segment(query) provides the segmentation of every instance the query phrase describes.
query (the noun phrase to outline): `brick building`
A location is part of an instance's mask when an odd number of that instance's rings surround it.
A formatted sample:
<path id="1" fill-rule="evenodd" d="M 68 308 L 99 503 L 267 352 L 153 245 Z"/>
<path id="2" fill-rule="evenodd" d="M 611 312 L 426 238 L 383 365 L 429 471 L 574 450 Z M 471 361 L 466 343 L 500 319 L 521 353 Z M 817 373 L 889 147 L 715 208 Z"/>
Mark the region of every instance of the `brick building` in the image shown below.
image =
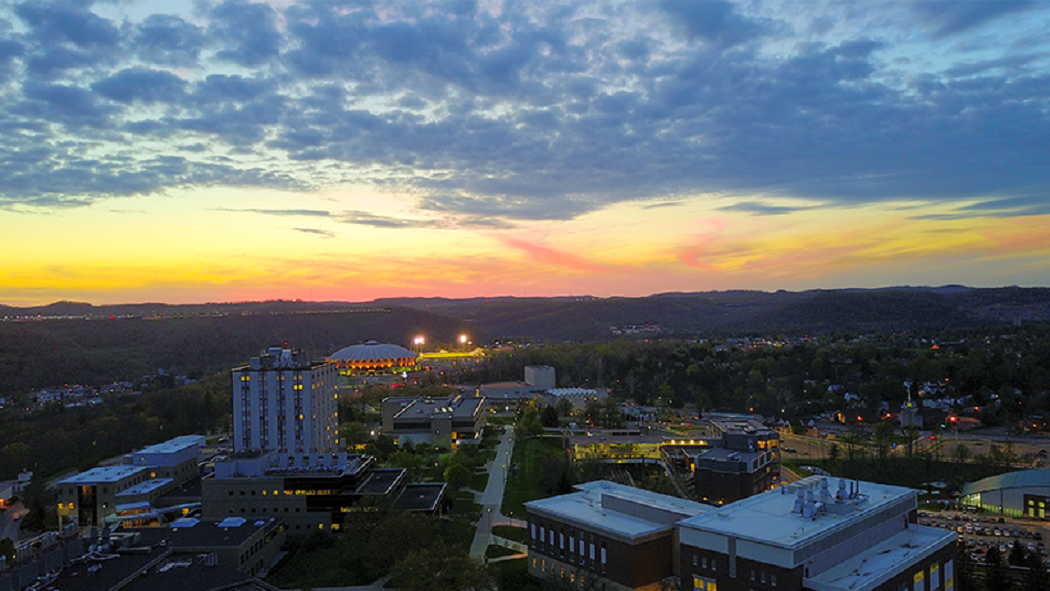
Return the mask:
<path id="1" fill-rule="evenodd" d="M 955 533 L 916 525 L 917 490 L 837 479 L 835 489 L 827 478 L 812 477 L 717 508 L 606 482 L 595 482 L 578 486 L 579 492 L 526 504 L 529 532 L 529 573 L 531 577 L 581 589 L 616 591 L 665 588 L 675 580 L 683 591 L 954 591 Z"/>
<path id="2" fill-rule="evenodd" d="M 837 488 L 831 490 L 828 478 L 811 477 L 774 491 L 766 492 L 679 522 L 681 588 L 696 591 L 769 591 L 806 589 L 816 591 L 898 591 L 903 590 L 954 591 L 954 533 L 916 525 L 917 491 L 899 487 L 839 480 Z"/>
<path id="3" fill-rule="evenodd" d="M 778 432 L 759 426 L 748 426 L 722 431 L 720 445 L 700 452 L 694 458 L 694 486 L 697 496 L 705 502 L 713 504 L 731 503 L 777 487 L 780 480 L 780 457 Z"/>
<path id="4" fill-rule="evenodd" d="M 590 588 L 622 591 L 630 589 L 657 589 L 662 581 L 673 575 L 676 551 L 675 522 L 713 509 L 702 504 L 604 481 L 597 481 L 576 486 L 579 492 L 527 503 L 529 559 L 527 572 L 534 578 L 584 589 Z"/>

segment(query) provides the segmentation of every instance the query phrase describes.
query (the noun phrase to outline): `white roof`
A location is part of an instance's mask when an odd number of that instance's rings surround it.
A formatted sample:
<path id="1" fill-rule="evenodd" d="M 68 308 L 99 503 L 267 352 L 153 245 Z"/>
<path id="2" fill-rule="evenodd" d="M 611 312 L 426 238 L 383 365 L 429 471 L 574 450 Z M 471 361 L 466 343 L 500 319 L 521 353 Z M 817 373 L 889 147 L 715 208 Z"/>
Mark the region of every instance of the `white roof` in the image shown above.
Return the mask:
<path id="1" fill-rule="evenodd" d="M 814 519 L 808 519 L 792 512 L 797 497 L 785 487 L 756 495 L 682 521 L 680 526 L 786 548 L 797 548 L 822 535 L 842 528 L 909 497 L 917 497 L 918 491 L 907 488 L 864 482 L 860 482 L 860 493 L 867 496 L 867 501 L 856 505 L 855 510 L 842 514 L 822 514 Z M 822 477 L 812 476 L 796 482 L 791 486 L 803 485 L 813 487 L 814 493 L 818 492 Z M 839 478 L 828 478 L 831 495 L 836 494 Z"/>
<path id="2" fill-rule="evenodd" d="M 188 435 L 174 438 L 164 442 L 146 447 L 134 453 L 139 454 L 167 454 L 179 452 L 191 447 L 198 447 L 204 443 L 204 437 L 199 435 Z"/>
<path id="3" fill-rule="evenodd" d="M 75 484 L 80 485 L 85 484 L 108 483 L 116 482 L 148 469 L 142 466 L 120 465 L 115 466 L 99 467 L 65 478 L 58 483 L 61 484 Z"/>
<path id="4" fill-rule="evenodd" d="M 117 494 L 116 497 L 121 497 L 139 495 L 149 493 L 174 481 L 172 478 L 155 478 L 140 483 Z"/>
<path id="5" fill-rule="evenodd" d="M 805 579 L 805 588 L 817 591 L 867 591 L 878 587 L 897 574 L 913 566 L 933 553 L 954 541 L 955 533 L 922 526 L 913 525 L 882 542 L 853 555 L 850 559 L 831 568 L 810 579 Z"/>
<path id="6" fill-rule="evenodd" d="M 601 530 L 631 538 L 673 528 L 674 521 L 712 509 L 711 507 L 690 501 L 605 481 L 596 481 L 575 486 L 580 492 L 525 503 L 528 509 L 548 513 Z M 614 508 L 618 506 L 630 511 L 633 515 Z M 611 497 L 603 503 L 604 496 Z"/>

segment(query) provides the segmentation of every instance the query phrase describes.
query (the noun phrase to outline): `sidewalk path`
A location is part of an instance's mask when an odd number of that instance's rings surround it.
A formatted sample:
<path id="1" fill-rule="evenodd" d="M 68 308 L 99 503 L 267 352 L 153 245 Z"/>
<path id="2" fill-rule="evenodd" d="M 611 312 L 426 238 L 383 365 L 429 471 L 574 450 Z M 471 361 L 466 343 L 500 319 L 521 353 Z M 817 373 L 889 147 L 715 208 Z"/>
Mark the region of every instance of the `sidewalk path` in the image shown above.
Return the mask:
<path id="1" fill-rule="evenodd" d="M 492 526 L 497 525 L 519 525 L 524 526 L 524 521 L 505 517 L 500 514 L 500 510 L 505 489 L 507 475 L 511 460 L 514 442 L 514 434 L 509 430 L 504 432 L 497 450 L 496 456 L 491 465 L 488 483 L 480 501 L 482 508 L 482 513 L 477 525 L 475 536 L 470 551 L 470 556 L 484 562 L 486 550 L 490 542 Z"/>

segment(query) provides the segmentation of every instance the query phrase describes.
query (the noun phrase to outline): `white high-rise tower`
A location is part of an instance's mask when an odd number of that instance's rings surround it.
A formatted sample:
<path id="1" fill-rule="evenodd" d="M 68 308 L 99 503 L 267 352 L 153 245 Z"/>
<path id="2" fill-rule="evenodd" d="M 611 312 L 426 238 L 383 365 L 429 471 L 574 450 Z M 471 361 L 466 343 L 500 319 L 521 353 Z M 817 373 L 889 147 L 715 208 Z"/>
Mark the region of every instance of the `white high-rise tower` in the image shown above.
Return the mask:
<path id="1" fill-rule="evenodd" d="M 233 394 L 234 451 L 258 450 L 291 453 L 328 453 L 338 451 L 338 410 L 336 389 L 337 371 L 334 363 L 325 361 L 313 362 L 301 351 L 283 347 L 271 347 L 258 357 L 251 357 L 249 364 L 232 370 Z"/>

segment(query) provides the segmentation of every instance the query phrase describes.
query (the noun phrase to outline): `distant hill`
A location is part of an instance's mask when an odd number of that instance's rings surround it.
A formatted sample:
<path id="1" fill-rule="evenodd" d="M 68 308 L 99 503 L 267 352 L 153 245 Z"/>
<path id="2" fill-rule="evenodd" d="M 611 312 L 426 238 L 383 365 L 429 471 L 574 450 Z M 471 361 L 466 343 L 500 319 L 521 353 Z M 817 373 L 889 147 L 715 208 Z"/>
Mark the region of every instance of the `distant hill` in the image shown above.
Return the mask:
<path id="1" fill-rule="evenodd" d="M 93 320 L 74 319 L 41 321 L 0 322 L 0 393 L 71 383 L 99 384 L 115 380 L 132 380 L 155 373 L 160 367 L 171 373 L 209 373 L 230 368 L 269 346 L 286 342 L 304 349 L 315 357 L 322 357 L 340 348 L 370 339 L 407 344 L 414 335 L 422 333 L 433 339 L 451 342 L 468 327 L 464 322 L 450 317 L 407 308 L 387 310 L 304 313 L 263 313 L 241 312 L 155 319 L 129 318 L 108 319 L 109 307 L 96 307 Z"/>
<path id="2" fill-rule="evenodd" d="M 146 375 L 161 367 L 173 372 L 216 371 L 241 362 L 268 345 L 288 340 L 318 356 L 370 338 L 407 345 L 415 334 L 425 334 L 429 342 L 451 342 L 464 331 L 478 342 L 505 339 L 551 342 L 613 339 L 613 328 L 648 326 L 647 335 L 692 336 L 853 332 L 948 329 L 1050 321 L 1050 289 L 1009 287 L 990 289 L 954 286 L 764 292 L 746 291 L 667 293 L 638 298 L 599 298 L 588 296 L 548 298 L 388 298 L 365 303 L 280 301 L 175 305 L 153 303 L 109 306 L 64 302 L 33 308 L 2 307 L 0 316 L 66 318 L 42 321 L 0 322 L 0 392 L 71 382 L 95 382 Z"/>

